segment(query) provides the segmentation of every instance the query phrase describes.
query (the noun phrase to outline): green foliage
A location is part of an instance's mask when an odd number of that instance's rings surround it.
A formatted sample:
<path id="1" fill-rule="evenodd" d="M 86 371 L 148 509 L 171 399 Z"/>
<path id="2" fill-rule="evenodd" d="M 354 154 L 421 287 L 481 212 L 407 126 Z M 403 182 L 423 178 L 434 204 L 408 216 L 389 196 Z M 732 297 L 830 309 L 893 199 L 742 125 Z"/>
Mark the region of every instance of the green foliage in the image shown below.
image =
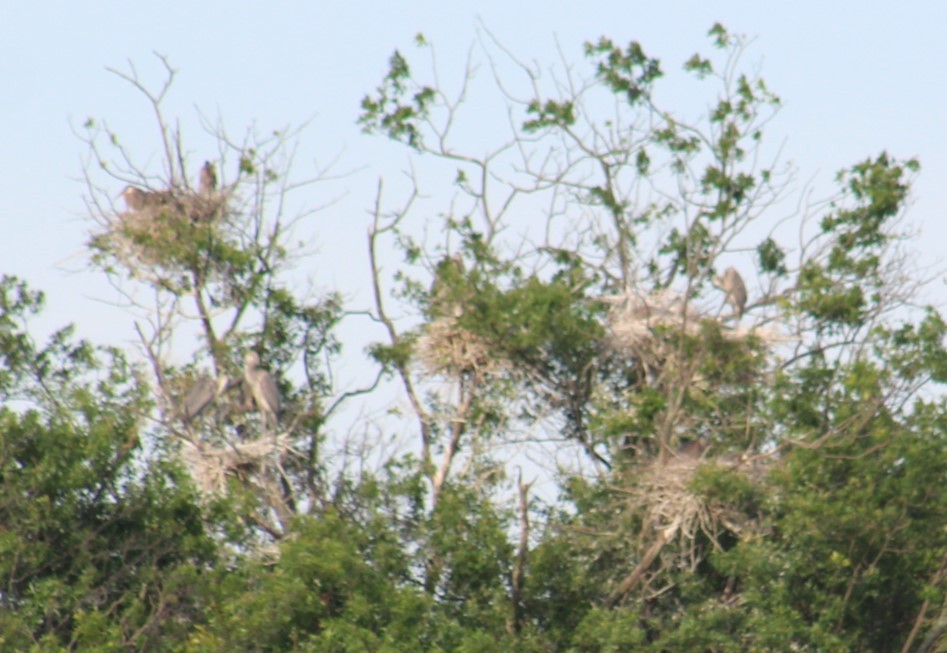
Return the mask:
<path id="1" fill-rule="evenodd" d="M 943 529 L 918 529 L 918 524 L 944 509 L 936 480 L 944 470 L 940 444 L 928 434 L 901 430 L 896 434 L 880 424 L 864 434 L 842 432 L 820 450 L 797 449 L 787 463 L 778 504 L 774 506 L 774 536 L 746 546 L 752 554 L 747 585 L 762 584 L 752 598 L 767 610 L 777 609 L 767 594 L 783 605 L 779 610 L 795 612 L 796 635 L 811 639 L 813 645 L 824 646 L 833 639 L 851 650 L 880 650 L 897 648 L 905 625 L 910 623 L 920 607 L 922 581 L 934 574 L 937 562 L 928 553 L 944 550 Z"/>
<path id="2" fill-rule="evenodd" d="M 512 556 L 512 548 L 504 531 L 504 519 L 495 513 L 495 507 L 466 488 L 451 486 L 441 497 L 428 527 L 430 531 L 430 545 L 428 549 L 433 560 L 427 581 L 444 600 L 444 607 L 463 623 L 468 620 L 472 627 L 483 627 L 494 621 L 494 628 L 502 628 L 505 611 L 504 603 L 506 591 L 504 580 L 508 574 Z"/>
<path id="3" fill-rule="evenodd" d="M 369 349 L 369 353 L 372 358 L 387 368 L 400 369 L 406 369 L 411 358 L 413 351 L 413 339 L 409 338 L 404 338 L 395 345 L 391 346 L 377 343 L 372 345 Z"/>
<path id="4" fill-rule="evenodd" d="M 181 468 L 160 456 L 145 457 L 140 445 L 140 422 L 148 406 L 147 394 L 117 352 L 102 372 L 95 372 L 100 363 L 89 345 L 71 342 L 64 330 L 54 335 L 49 347 L 36 351 L 16 318 L 39 309 L 39 295 L 28 292 L 25 285 L 9 278 L 4 280 L 3 343 L 6 393 L 29 399 L 21 412 L 8 406 L 0 410 L 0 524 L 9 525 L 0 534 L 0 581 L 3 587 L 0 616 L 0 641 L 4 650 L 58 650 L 66 645 L 84 650 L 163 650 L 186 637 L 190 620 L 199 620 L 206 573 L 216 564 L 218 547 L 211 534 L 224 516 L 211 506 L 202 507 Z"/>
<path id="5" fill-rule="evenodd" d="M 386 504 L 401 492 L 415 493 L 411 485 L 394 479 L 392 484 L 367 479 L 367 485 L 356 487 L 352 499 L 366 504 L 359 510 L 369 521 L 347 518 L 337 511 L 327 511 L 317 519 L 299 519 L 292 539 L 280 545 L 278 562 L 247 562 L 240 571 L 222 573 L 208 624 L 194 631 L 187 650 L 199 651 L 368 650 L 409 651 L 484 650 L 505 636 L 506 616 L 503 561 L 510 556 L 502 523 L 489 514 L 490 507 L 462 489 L 448 491 L 432 517 L 394 522 L 386 518 Z M 425 591 L 411 579 L 419 571 L 414 561 L 397 550 L 401 546 L 426 540 L 431 543 L 425 554 L 433 557 L 422 572 L 436 592 Z"/>
<path id="6" fill-rule="evenodd" d="M 418 122 L 425 120 L 435 97 L 435 90 L 427 86 L 418 88 L 408 97 L 410 92 L 408 84 L 411 78 L 410 68 L 404 57 L 397 50 L 389 60 L 389 70 L 375 97 L 365 96 L 361 104 L 362 113 L 358 121 L 368 133 L 382 132 L 394 140 L 403 141 L 416 149 L 422 145 Z"/>
<path id="7" fill-rule="evenodd" d="M 634 105 L 648 98 L 653 83 L 663 75 L 659 60 L 647 56 L 639 43 L 632 41 L 624 51 L 607 38 L 602 38 L 596 43 L 586 43 L 585 48 L 586 56 L 597 60 L 597 75 L 617 95 L 624 95 L 629 105 Z"/>
<path id="8" fill-rule="evenodd" d="M 771 238 L 766 238 L 757 248 L 758 259 L 761 271 L 769 273 L 773 273 L 782 276 L 788 272 L 785 263 L 786 255 L 782 248 Z"/>
<path id="9" fill-rule="evenodd" d="M 44 299 L 14 278 L 0 282 L 0 596 L 0 648 L 13 650 L 274 651 L 868 651 L 913 650 L 928 633 L 936 640 L 947 593 L 947 477 L 946 322 L 935 309 L 911 313 L 892 244 L 918 165 L 883 153 L 839 173 L 840 194 L 824 206 L 801 247 L 776 228 L 758 231 L 787 189 L 775 168 L 760 167 L 763 128 L 782 103 L 762 80 L 739 72 L 745 40 L 716 23 L 709 32 L 711 55 L 695 54 L 682 66 L 690 83 L 712 92 L 706 114 L 694 122 L 659 105 L 664 66 L 635 41 L 623 48 L 604 38 L 585 46 L 591 79 L 555 86 L 551 99 L 537 77 L 526 100 L 510 105 L 512 140 L 485 154 L 465 152 L 452 138 L 458 103 L 415 78 L 407 57 L 395 51 L 379 88 L 363 100 L 358 124 L 441 162 L 453 177 L 451 205 L 411 222 L 414 199 L 390 212 L 378 196 L 371 231 L 374 306 L 369 316 L 387 338 L 366 348 L 378 378 L 357 389 L 336 389 L 331 363 L 341 351 L 346 306 L 337 293 L 302 301 L 280 275 L 292 259 L 283 221 L 267 212 L 287 173 L 273 163 L 282 143 L 239 147 L 239 173 L 208 221 L 196 220 L 181 156 L 156 221 L 136 221 L 142 210 L 109 215 L 123 226 L 93 239 L 97 264 L 143 283 L 174 305 L 193 299 L 204 340 L 198 353 L 217 374 L 237 379 L 245 350 L 263 352 L 283 401 L 284 419 L 270 430 L 246 385 L 195 420 L 182 421 L 174 407 L 200 365 L 168 366 L 149 344 L 158 402 L 121 351 L 75 342 L 68 327 L 37 347 L 25 325 Z M 195 450 L 227 461 L 217 493 L 195 491 L 178 454 Z M 508 220 L 524 196 L 549 202 L 545 232 L 514 239 Z M 376 415 L 382 396 L 387 419 L 329 423 L 343 399 L 368 398 L 355 412 Z M 724 312 L 739 290 L 714 275 L 731 262 L 745 277 L 746 311 Z M 376 252 L 390 243 L 404 254 L 390 294 Z M 154 342 L 168 345 L 174 325 L 160 328 Z M 384 379 L 406 393 L 392 404 Z M 615 113 L 596 118 L 600 97 Z M 427 246 L 429 234 L 444 232 L 441 245 Z M 390 447 L 416 435 L 415 447 Z"/>
<path id="10" fill-rule="evenodd" d="M 573 105 L 569 103 L 561 103 L 551 100 L 542 105 L 534 99 L 527 108 L 527 113 L 536 117 L 524 123 L 523 128 L 528 133 L 555 126 L 560 127 L 568 127 L 574 124 L 576 119 Z"/>

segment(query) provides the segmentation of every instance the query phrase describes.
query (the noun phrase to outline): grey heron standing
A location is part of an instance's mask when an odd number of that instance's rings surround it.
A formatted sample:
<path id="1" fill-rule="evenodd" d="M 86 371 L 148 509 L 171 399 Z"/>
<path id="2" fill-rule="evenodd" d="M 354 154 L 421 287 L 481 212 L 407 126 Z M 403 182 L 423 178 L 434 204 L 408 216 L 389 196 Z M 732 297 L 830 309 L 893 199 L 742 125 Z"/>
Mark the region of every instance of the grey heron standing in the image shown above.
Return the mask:
<path id="1" fill-rule="evenodd" d="M 746 304 L 748 296 L 745 284 L 741 276 L 734 267 L 728 267 L 725 271 L 723 277 L 714 277 L 714 283 L 726 293 L 726 301 L 732 306 L 734 313 L 738 318 L 742 317 Z"/>
<path id="2" fill-rule="evenodd" d="M 199 183 L 199 192 L 204 195 L 211 195 L 217 186 L 217 177 L 214 165 L 209 161 L 205 161 L 200 172 Z"/>
<path id="3" fill-rule="evenodd" d="M 190 422 L 197 418 L 213 401 L 217 399 L 229 388 L 229 378 L 223 374 L 216 382 L 207 375 L 202 375 L 197 378 L 185 397 L 182 409 L 184 421 Z"/>
<path id="4" fill-rule="evenodd" d="M 260 367 L 260 359 L 257 351 L 249 350 L 245 356 L 244 379 L 250 394 L 257 409 L 261 414 L 265 428 L 270 428 L 278 423 L 281 408 L 278 388 L 274 379 L 270 373 Z"/>

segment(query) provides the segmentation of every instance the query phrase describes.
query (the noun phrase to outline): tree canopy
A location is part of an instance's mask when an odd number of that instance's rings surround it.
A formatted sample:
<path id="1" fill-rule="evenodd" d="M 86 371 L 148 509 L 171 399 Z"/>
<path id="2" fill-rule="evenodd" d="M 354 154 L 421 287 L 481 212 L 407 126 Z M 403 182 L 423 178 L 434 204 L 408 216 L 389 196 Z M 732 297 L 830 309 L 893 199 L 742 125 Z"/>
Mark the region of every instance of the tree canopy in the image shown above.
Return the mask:
<path id="1" fill-rule="evenodd" d="M 565 70 L 526 65 L 487 36 L 455 84 L 442 84 L 429 43 L 419 34 L 410 53 L 394 52 L 383 78 L 352 117 L 380 147 L 403 148 L 408 174 L 380 174 L 376 196 L 366 203 L 368 310 L 336 292 L 299 289 L 290 270 L 308 255 L 293 232 L 313 214 L 289 212 L 295 196 L 317 196 L 330 175 L 301 176 L 292 154 L 302 129 L 235 135 L 206 123 L 219 151 L 195 160 L 179 122 L 162 111 L 175 71 L 154 89 L 132 71 L 116 73 L 155 110 L 158 159 L 128 150 L 102 119 L 86 122 L 90 266 L 107 276 L 126 302 L 138 349 L 95 348 L 64 329 L 40 345 L 28 326 L 44 299 L 17 278 L 0 283 L 0 643 L 6 651 L 210 651 L 937 651 L 947 646 L 947 433 L 945 323 L 936 307 L 916 307 L 924 280 L 901 224 L 919 162 L 877 152 L 837 174 L 835 194 L 814 202 L 767 136 L 782 101 L 745 62 L 746 40 L 714 24 L 707 48 L 678 67 L 650 56 L 641 42 L 589 41 Z M 346 336 L 359 321 L 377 335 L 362 357 Z M 686 88 L 694 106 L 668 107 L 664 85 Z M 358 369 L 359 385 L 339 383 L 340 368 Z"/>

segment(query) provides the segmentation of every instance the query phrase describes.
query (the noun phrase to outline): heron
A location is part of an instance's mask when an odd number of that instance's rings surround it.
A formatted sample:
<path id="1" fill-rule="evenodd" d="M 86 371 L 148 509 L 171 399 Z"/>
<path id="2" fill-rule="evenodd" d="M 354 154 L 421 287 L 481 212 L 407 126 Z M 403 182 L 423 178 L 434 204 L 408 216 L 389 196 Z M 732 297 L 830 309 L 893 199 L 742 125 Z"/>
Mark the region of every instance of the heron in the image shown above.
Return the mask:
<path id="1" fill-rule="evenodd" d="M 195 381 L 186 395 L 182 408 L 184 421 L 188 423 L 199 417 L 202 412 L 228 389 L 229 379 L 226 375 L 222 375 L 215 381 L 206 375 L 201 375 Z"/>
<path id="2" fill-rule="evenodd" d="M 128 185 L 121 194 L 129 210 L 138 211 L 149 208 L 157 207 L 167 203 L 171 196 L 169 192 L 153 192 L 145 191 L 133 185 Z"/>
<path id="3" fill-rule="evenodd" d="M 717 276 L 714 277 L 714 284 L 726 293 L 726 302 L 732 306 L 735 316 L 742 317 L 746 304 L 748 296 L 745 284 L 741 276 L 734 267 L 727 267 L 722 278 Z"/>
<path id="4" fill-rule="evenodd" d="M 205 161 L 200 172 L 199 183 L 199 193 L 206 195 L 211 195 L 217 186 L 217 177 L 214 165 L 209 161 Z"/>
<path id="5" fill-rule="evenodd" d="M 268 428 L 278 423 L 281 407 L 278 387 L 272 375 L 260 367 L 260 360 L 259 355 L 256 351 L 250 350 L 245 354 L 244 380 L 256 407 L 263 419 L 264 427 Z"/>
<path id="6" fill-rule="evenodd" d="M 147 193 L 139 188 L 128 184 L 121 195 L 125 202 L 128 209 L 136 211 L 143 209 L 146 204 L 146 199 Z"/>

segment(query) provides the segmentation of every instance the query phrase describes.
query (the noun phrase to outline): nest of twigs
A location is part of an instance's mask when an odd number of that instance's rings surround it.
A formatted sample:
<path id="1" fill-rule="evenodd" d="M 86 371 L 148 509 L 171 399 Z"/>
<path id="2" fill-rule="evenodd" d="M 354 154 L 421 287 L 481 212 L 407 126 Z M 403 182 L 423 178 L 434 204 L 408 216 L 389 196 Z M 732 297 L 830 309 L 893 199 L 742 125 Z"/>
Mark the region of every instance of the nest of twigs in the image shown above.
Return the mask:
<path id="1" fill-rule="evenodd" d="M 197 247 L 214 236 L 226 213 L 226 198 L 222 193 L 202 194 L 189 191 L 168 191 L 147 193 L 148 201 L 139 207 L 116 213 L 107 219 L 104 232 L 93 237 L 93 246 L 110 253 L 132 269 L 140 268 L 173 267 L 192 257 Z"/>
<path id="2" fill-rule="evenodd" d="M 609 304 L 608 321 L 609 343 L 612 349 L 619 351 L 636 351 L 654 343 L 657 328 L 667 328 L 682 329 L 687 335 L 695 335 L 699 332 L 701 315 L 676 294 L 665 290 L 644 294 L 630 290 L 621 295 L 602 298 Z"/>
<path id="3" fill-rule="evenodd" d="M 700 332 L 703 321 L 712 320 L 721 323 L 723 336 L 731 340 L 741 340 L 752 336 L 761 340 L 764 345 L 771 345 L 789 339 L 774 328 L 744 328 L 736 321 L 731 321 L 732 314 L 722 315 L 710 313 L 693 301 L 687 301 L 680 295 L 668 290 L 660 290 L 650 293 L 644 293 L 631 289 L 623 294 L 603 297 L 602 300 L 610 305 L 607 320 L 610 349 L 620 352 L 636 352 L 654 350 L 663 333 L 670 331 L 696 337 Z"/>
<path id="4" fill-rule="evenodd" d="M 682 552 L 691 551 L 698 534 L 701 533 L 717 546 L 719 534 L 728 531 L 739 537 L 745 529 L 748 519 L 738 508 L 716 501 L 712 501 L 694 492 L 691 481 L 700 465 L 710 464 L 743 475 L 753 483 L 758 483 L 764 480 L 768 468 L 761 459 L 750 461 L 733 454 L 727 454 L 718 458 L 702 458 L 695 456 L 673 456 L 667 461 L 655 460 L 645 467 L 633 495 L 633 503 L 645 509 L 645 524 L 657 532 L 663 533 L 667 542 L 676 537 L 682 542 Z"/>
<path id="5" fill-rule="evenodd" d="M 695 494 L 690 487 L 695 471 L 703 461 L 694 457 L 674 457 L 666 462 L 654 461 L 645 469 L 635 495 L 635 501 L 645 507 L 645 522 L 658 531 L 666 530 L 673 525 L 682 540 L 693 542 L 698 532 L 703 532 L 714 540 L 721 527 L 714 511 L 703 498 Z"/>
<path id="6" fill-rule="evenodd" d="M 243 478 L 264 467 L 268 461 L 278 460 L 291 450 L 291 444 L 287 435 L 278 435 L 252 441 L 213 446 L 203 443 L 183 442 L 182 457 L 191 470 L 193 479 L 204 492 L 210 495 L 225 493 L 228 477 Z"/>
<path id="7" fill-rule="evenodd" d="M 472 373 L 480 376 L 497 375 L 506 367 L 506 362 L 485 339 L 467 329 L 462 328 L 455 317 L 448 316 L 438 318 L 426 325 L 416 345 L 417 361 L 428 374 L 456 375 L 464 373 Z"/>
<path id="8" fill-rule="evenodd" d="M 642 583 L 646 583 L 652 564 L 660 557 L 664 568 L 671 566 L 682 566 L 694 569 L 707 553 L 697 542 L 697 534 L 702 533 L 719 548 L 718 538 L 725 530 L 740 536 L 747 521 L 737 508 L 710 501 L 691 490 L 693 476 L 703 461 L 698 456 L 677 456 L 668 461 L 656 460 L 643 468 L 640 481 L 632 493 L 631 508 L 637 511 L 643 509 L 645 532 L 651 533 L 651 542 L 640 556 L 636 565 L 612 590 L 608 598 L 610 604 L 615 605 Z M 669 557 L 664 548 L 673 541 L 679 541 L 680 545 Z M 735 466 L 735 462 L 720 458 L 715 463 Z"/>

